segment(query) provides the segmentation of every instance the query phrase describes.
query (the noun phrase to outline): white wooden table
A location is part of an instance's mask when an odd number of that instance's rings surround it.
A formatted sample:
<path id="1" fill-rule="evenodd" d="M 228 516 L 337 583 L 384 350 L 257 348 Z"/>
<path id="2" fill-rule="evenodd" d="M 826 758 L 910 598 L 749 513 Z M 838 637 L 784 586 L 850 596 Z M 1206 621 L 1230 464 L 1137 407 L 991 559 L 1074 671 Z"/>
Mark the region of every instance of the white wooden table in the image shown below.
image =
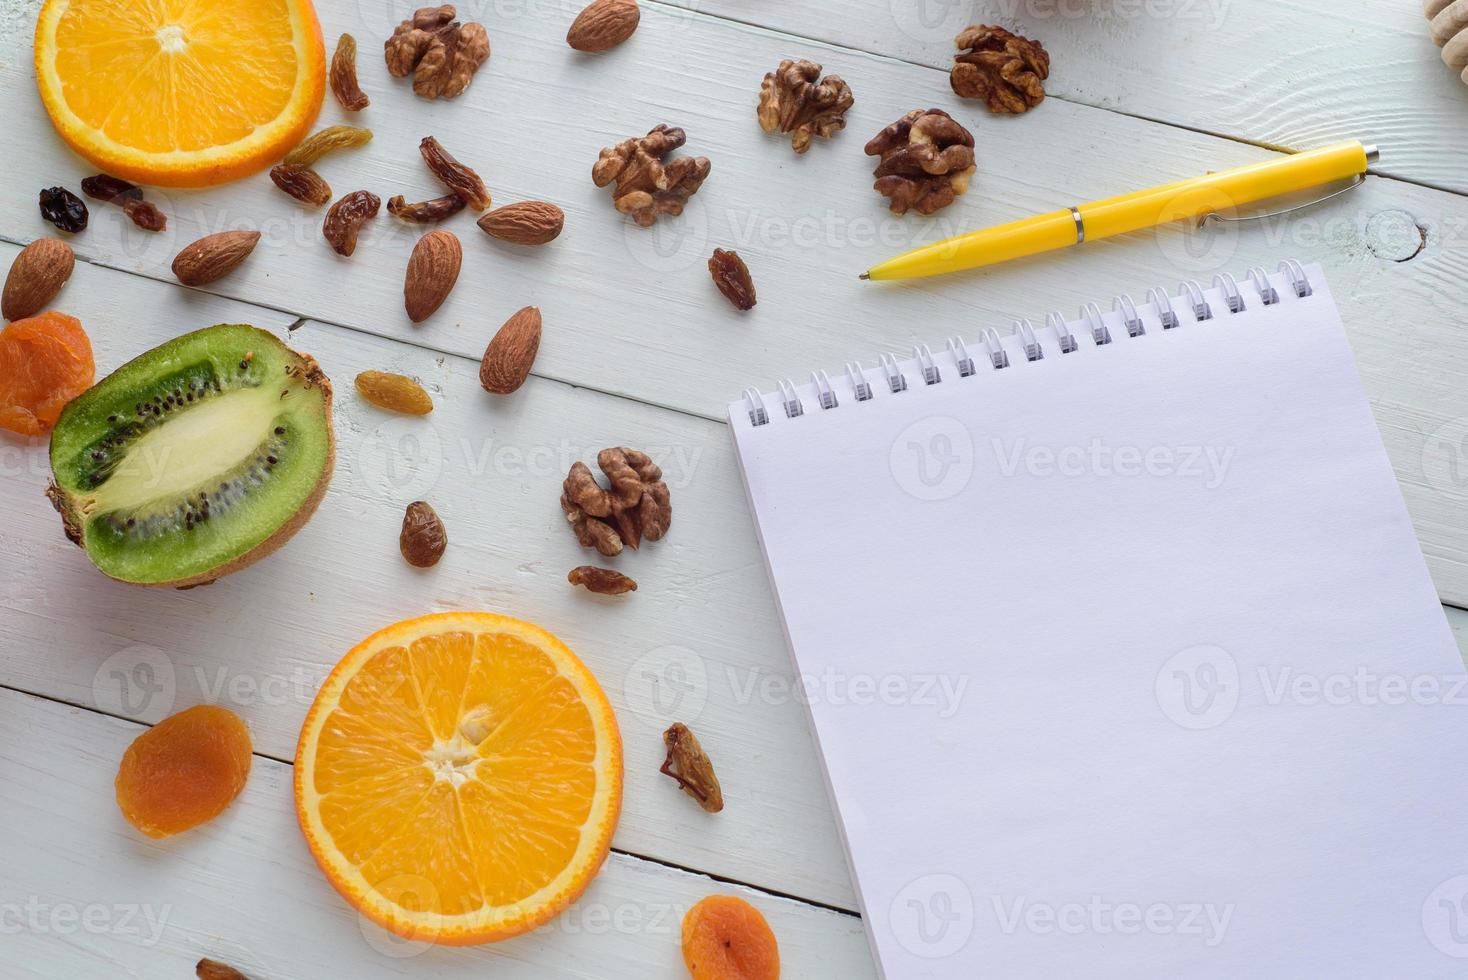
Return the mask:
<path id="1" fill-rule="evenodd" d="M 842 0 L 646 0 L 634 39 L 604 56 L 577 56 L 562 41 L 580 0 L 468 0 L 460 14 L 487 23 L 495 54 L 462 100 L 425 104 L 385 74 L 376 46 L 411 5 L 403 0 L 317 0 L 328 43 L 344 30 L 359 37 L 373 144 L 322 165 L 334 188 L 420 198 L 438 193 L 415 148 L 430 133 L 485 176 L 497 200 L 552 199 L 568 213 L 563 238 L 535 253 L 498 246 L 459 217 L 465 272 L 445 309 L 416 329 L 401 311 L 401 276 L 416 233 L 384 215 L 347 262 L 320 241 L 319 213 L 299 211 L 262 176 L 206 192 L 149 192 L 172 219 L 167 234 L 148 236 L 102 205 L 75 244 L 80 262 L 57 306 L 83 318 L 102 373 L 174 335 L 219 321 L 252 321 L 316 355 L 338 388 L 338 473 L 318 516 L 276 557 L 205 589 L 176 593 L 133 589 L 103 579 L 67 541 L 42 493 L 49 473 L 43 443 L 0 436 L 0 916 L 6 976 L 184 978 L 202 954 L 225 960 L 264 980 L 353 977 L 678 978 L 681 912 L 708 892 L 739 892 L 769 916 L 791 978 L 875 976 L 722 421 L 723 405 L 743 387 L 1028 316 L 1294 256 L 1327 266 L 1385 440 L 1445 604 L 1468 605 L 1468 332 L 1462 325 L 1468 246 L 1468 90 L 1438 59 L 1415 0 L 1138 0 Z M 461 951 L 406 946 L 357 919 L 315 870 L 294 823 L 288 766 L 314 687 L 351 644 L 386 622 L 461 607 L 500 610 L 549 626 L 587 660 L 616 704 L 627 746 L 626 804 L 610 862 L 582 901 L 553 925 L 505 944 Z M 1384 157 L 1362 189 L 1300 217 L 1205 236 L 1177 227 L 965 277 L 884 288 L 858 283 L 854 273 L 895 251 L 949 233 L 1339 138 L 1381 143 Z M 225 704 L 248 718 L 259 758 L 241 800 L 214 824 L 160 844 L 143 840 L 117 814 L 110 791 L 120 752 L 143 724 L 200 701 Z M 669 475 L 676 515 L 670 537 L 618 562 L 642 587 L 614 602 L 569 589 L 564 572 L 584 560 L 555 504 L 568 463 L 619 443 L 654 451 Z M 39 0 L 0 2 L 0 115 L 6 134 L 0 211 L 0 261 L 49 230 L 36 211 L 37 190 L 90 173 L 54 136 L 36 99 L 29 38 Z M 932 105 L 955 113 L 978 137 L 979 173 L 968 196 L 932 219 L 890 217 L 872 189 L 864 140 L 908 109 Z M 661 121 L 687 129 L 689 151 L 712 159 L 712 175 L 685 215 L 647 231 L 623 222 L 588 177 L 598 149 Z M 951 96 L 945 75 L 953 35 L 968 22 L 999 22 L 1044 41 L 1055 59 L 1048 101 L 1022 118 L 997 118 Z M 753 107 L 762 75 L 784 57 L 810 57 L 846 78 L 857 96 L 847 131 L 800 158 L 757 128 Z M 494 400 L 477 387 L 477 360 L 494 328 L 527 303 L 543 309 L 546 334 L 533 378 L 515 397 Z M 675 716 L 695 727 L 717 763 L 729 805 L 711 819 L 658 774 L 661 729 Z M 183 243 L 232 227 L 262 229 L 265 239 L 241 271 L 201 292 L 178 286 L 167 266 Z M 437 409 L 425 420 L 388 418 L 355 398 L 350 378 L 369 367 L 417 375 L 433 392 Z M 405 502 L 432 500 L 453 542 L 442 565 L 426 574 L 405 567 L 394 543 Z M 759 283 L 758 309 L 739 316 L 713 291 L 703 264 L 714 245 L 738 249 Z M 1468 636 L 1468 613 L 1448 609 L 1459 636 Z M 323 123 L 343 118 L 329 98 Z"/>

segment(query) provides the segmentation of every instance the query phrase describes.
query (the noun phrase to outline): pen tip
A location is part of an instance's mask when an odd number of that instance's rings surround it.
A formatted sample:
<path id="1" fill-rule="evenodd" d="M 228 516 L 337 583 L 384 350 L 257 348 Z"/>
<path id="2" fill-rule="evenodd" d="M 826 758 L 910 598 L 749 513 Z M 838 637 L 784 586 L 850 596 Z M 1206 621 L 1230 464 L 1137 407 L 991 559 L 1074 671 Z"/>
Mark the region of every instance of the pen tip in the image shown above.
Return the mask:
<path id="1" fill-rule="evenodd" d="M 870 276 L 868 272 L 864 272 L 859 274 L 859 280 L 869 280 Z"/>

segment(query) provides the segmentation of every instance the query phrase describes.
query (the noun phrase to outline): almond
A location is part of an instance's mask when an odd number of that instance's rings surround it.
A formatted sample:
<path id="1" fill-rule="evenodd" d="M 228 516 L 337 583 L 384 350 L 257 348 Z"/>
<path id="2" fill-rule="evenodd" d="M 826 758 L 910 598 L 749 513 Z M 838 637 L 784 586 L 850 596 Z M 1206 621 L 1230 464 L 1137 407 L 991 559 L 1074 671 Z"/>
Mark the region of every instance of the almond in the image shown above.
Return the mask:
<path id="1" fill-rule="evenodd" d="M 259 231 L 229 231 L 206 236 L 185 247 L 172 262 L 172 270 L 179 281 L 188 286 L 201 286 L 218 280 L 237 268 L 253 251 L 261 236 Z"/>
<path id="2" fill-rule="evenodd" d="M 640 11 L 636 0 L 595 0 L 576 17 L 567 34 L 567 43 L 575 50 L 586 52 L 599 52 L 607 50 L 627 40 L 634 32 L 639 23 Z"/>
<path id="3" fill-rule="evenodd" d="M 39 312 L 57 295 L 72 273 L 74 266 L 74 253 L 69 245 L 57 238 L 43 238 L 33 241 L 17 254 L 7 276 L 0 301 L 0 312 L 6 320 L 22 319 Z"/>
<path id="4" fill-rule="evenodd" d="M 543 245 L 553 240 L 561 233 L 564 222 L 564 214 L 560 208 L 548 202 L 531 201 L 508 205 L 487 213 L 478 220 L 478 226 L 486 233 L 495 238 L 516 244 L 530 246 Z"/>
<path id="5" fill-rule="evenodd" d="M 527 378 L 538 351 L 541 336 L 542 318 L 537 307 L 530 306 L 517 311 L 498 331 L 487 347 L 480 366 L 480 383 L 485 390 L 495 394 L 509 394 L 517 390 Z"/>
<path id="6" fill-rule="evenodd" d="M 408 315 L 414 323 L 421 323 L 434 313 L 447 298 L 454 286 L 460 273 L 462 254 L 460 241 L 452 232 L 436 230 L 423 236 L 414 248 L 408 264 L 404 287 L 405 307 Z"/>

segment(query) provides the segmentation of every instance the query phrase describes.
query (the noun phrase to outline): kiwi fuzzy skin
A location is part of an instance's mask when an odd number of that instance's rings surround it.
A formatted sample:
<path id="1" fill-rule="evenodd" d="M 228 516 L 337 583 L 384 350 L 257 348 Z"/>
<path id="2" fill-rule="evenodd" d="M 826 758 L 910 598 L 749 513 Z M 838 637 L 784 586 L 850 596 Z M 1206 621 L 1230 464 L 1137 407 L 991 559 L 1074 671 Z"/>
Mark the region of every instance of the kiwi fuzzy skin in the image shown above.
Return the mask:
<path id="1" fill-rule="evenodd" d="M 173 580 L 153 582 L 136 582 L 108 575 L 112 579 L 126 584 L 150 588 L 170 588 L 183 590 L 210 584 L 227 575 L 244 568 L 274 553 L 302 528 L 314 513 L 325 495 L 334 471 L 336 445 L 332 412 L 333 390 L 329 380 L 311 355 L 290 351 L 301 359 L 306 387 L 320 389 L 323 396 L 323 412 L 327 430 L 327 457 L 320 476 L 312 492 L 287 522 L 268 538 L 249 551 L 226 563 L 194 576 Z M 73 506 L 70 494 L 53 481 L 44 492 L 61 517 L 66 537 L 85 552 L 83 537 L 84 522 Z"/>

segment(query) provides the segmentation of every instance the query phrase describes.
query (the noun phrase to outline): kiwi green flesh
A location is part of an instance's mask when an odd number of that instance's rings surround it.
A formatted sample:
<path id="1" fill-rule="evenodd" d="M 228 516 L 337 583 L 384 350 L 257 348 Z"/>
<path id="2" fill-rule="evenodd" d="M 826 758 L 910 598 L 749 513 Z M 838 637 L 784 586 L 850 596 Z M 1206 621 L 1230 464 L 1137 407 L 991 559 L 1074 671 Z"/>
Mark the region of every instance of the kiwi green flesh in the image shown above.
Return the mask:
<path id="1" fill-rule="evenodd" d="M 310 378 L 305 360 L 268 333 L 246 326 L 224 325 L 185 335 L 133 360 L 70 404 L 52 434 L 52 467 L 88 556 L 106 574 L 125 581 L 152 584 L 198 579 L 252 551 L 279 531 L 312 499 L 330 460 L 330 426 L 323 387 Z"/>

